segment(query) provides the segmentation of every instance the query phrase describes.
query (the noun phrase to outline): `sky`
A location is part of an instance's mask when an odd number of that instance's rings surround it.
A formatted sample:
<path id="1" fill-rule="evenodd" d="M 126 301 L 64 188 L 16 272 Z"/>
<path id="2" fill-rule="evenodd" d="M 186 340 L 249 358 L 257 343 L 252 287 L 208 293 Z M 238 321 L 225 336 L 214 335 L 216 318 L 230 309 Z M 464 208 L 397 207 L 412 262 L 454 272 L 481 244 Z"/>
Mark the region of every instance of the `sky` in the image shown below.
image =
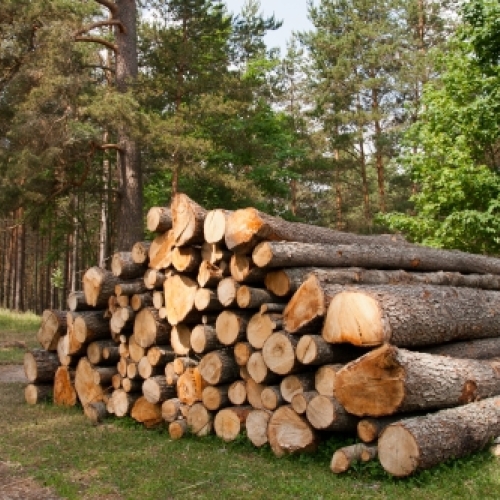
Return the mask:
<path id="1" fill-rule="evenodd" d="M 266 16 L 275 15 L 276 20 L 283 20 L 283 24 L 280 29 L 269 33 L 266 37 L 266 42 L 269 47 L 280 47 L 283 56 L 286 51 L 286 43 L 290 38 L 293 31 L 306 31 L 313 28 L 307 17 L 307 0 L 261 0 L 261 11 Z M 228 10 L 236 14 L 240 12 L 246 0 L 225 0 Z"/>

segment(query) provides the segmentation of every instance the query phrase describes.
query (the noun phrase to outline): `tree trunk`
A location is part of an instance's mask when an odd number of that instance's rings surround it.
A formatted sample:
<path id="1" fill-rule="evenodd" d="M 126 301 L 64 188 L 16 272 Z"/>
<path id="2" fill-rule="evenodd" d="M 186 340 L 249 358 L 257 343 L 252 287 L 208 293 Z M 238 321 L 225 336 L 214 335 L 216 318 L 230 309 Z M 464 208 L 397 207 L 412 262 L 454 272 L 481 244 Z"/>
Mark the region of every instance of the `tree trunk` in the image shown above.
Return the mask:
<path id="1" fill-rule="evenodd" d="M 125 281 L 122 281 L 115 286 L 115 293 L 117 297 L 124 296 L 130 297 L 136 294 L 141 294 L 147 292 L 148 290 L 144 282 L 143 276 L 139 278 L 137 278 Z M 128 305 L 129 299 L 126 305 Z"/>
<path id="2" fill-rule="evenodd" d="M 174 397 L 167 400 L 162 403 L 162 418 L 167 422 L 172 422 L 182 417 L 181 409 L 182 403 L 179 398 Z"/>
<path id="3" fill-rule="evenodd" d="M 379 438 L 378 447 L 379 459 L 384 469 L 392 475 L 402 477 L 407 476 L 418 470 L 430 468 L 451 458 L 456 459 L 481 449 L 488 445 L 492 438 L 500 434 L 500 397 L 495 397 L 484 401 L 471 403 L 462 407 L 445 410 L 423 417 L 414 418 L 395 423 L 387 427 Z"/>
<path id="4" fill-rule="evenodd" d="M 437 409 L 461 405 L 477 400 L 500 394 L 500 364 L 491 361 L 458 359 L 422 353 L 412 352 L 389 345 L 385 345 L 348 364 L 336 374 L 335 395 L 347 411 L 355 415 L 377 417 L 402 412 Z"/>

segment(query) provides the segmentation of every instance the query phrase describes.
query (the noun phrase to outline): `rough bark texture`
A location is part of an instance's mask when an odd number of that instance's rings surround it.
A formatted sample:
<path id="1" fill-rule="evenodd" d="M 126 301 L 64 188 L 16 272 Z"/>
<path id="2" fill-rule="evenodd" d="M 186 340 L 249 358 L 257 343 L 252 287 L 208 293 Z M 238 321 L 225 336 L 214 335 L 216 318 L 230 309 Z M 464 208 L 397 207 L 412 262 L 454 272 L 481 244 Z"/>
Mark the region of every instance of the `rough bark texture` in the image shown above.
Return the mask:
<path id="1" fill-rule="evenodd" d="M 279 298 L 265 289 L 250 287 L 245 285 L 240 287 L 237 293 L 237 303 L 239 307 L 244 308 L 255 309 L 260 308 L 263 304 L 268 303 L 275 303 L 279 301 Z"/>
<path id="2" fill-rule="evenodd" d="M 396 245 L 401 243 L 402 238 L 394 235 L 364 236 L 348 233 L 344 233 L 322 227 L 288 221 L 259 212 L 254 207 L 235 211 L 228 218 L 226 223 L 225 240 L 227 247 L 235 252 L 241 253 L 250 252 L 259 242 L 264 240 L 302 242 L 314 241 L 319 243 L 344 244 L 360 243 L 365 245 L 380 243 Z"/>
<path id="3" fill-rule="evenodd" d="M 104 311 L 83 311 L 75 315 L 73 325 L 73 332 L 76 339 L 82 343 L 102 339 L 109 339 L 110 333 L 110 320 L 104 317 Z"/>
<path id="4" fill-rule="evenodd" d="M 357 461 L 361 461 L 365 462 L 377 457 L 377 447 L 373 446 L 367 446 L 361 443 L 358 443 L 353 445 L 347 446 L 336 450 L 331 459 L 330 468 L 334 473 L 341 473 L 347 471 L 351 466 L 351 465 Z"/>
<path id="5" fill-rule="evenodd" d="M 490 359 L 500 357 L 500 337 L 459 342 L 455 342 L 434 346 L 420 348 L 419 350 L 432 354 L 468 359 Z"/>
<path id="6" fill-rule="evenodd" d="M 213 351 L 203 357 L 198 367 L 201 375 L 206 382 L 213 385 L 225 383 L 234 381 L 239 376 L 239 367 L 235 362 L 233 356 L 226 352 L 221 350 Z"/>
<path id="7" fill-rule="evenodd" d="M 215 350 L 223 348 L 225 346 L 219 342 L 214 326 L 200 324 L 193 328 L 190 338 L 190 344 L 193 351 L 198 354 L 203 354 Z"/>
<path id="8" fill-rule="evenodd" d="M 164 233 L 172 228 L 172 216 L 171 211 L 169 207 L 152 207 L 148 212 L 146 220 L 146 225 L 148 230 L 152 232 Z"/>
<path id="9" fill-rule="evenodd" d="M 216 291 L 206 288 L 199 288 L 196 293 L 195 298 L 195 308 L 200 311 L 213 312 L 217 312 L 222 311 L 223 307 L 218 298 Z"/>
<path id="10" fill-rule="evenodd" d="M 487 446 L 492 438 L 500 434 L 500 398 L 496 397 L 479 402 L 471 403 L 462 407 L 445 410 L 423 417 L 419 417 L 392 424 L 385 429 L 379 439 L 378 446 L 379 459 L 385 470 L 391 474 L 400 477 L 409 475 L 418 470 L 429 468 L 451 458 L 458 458 L 479 450 Z"/>
<path id="11" fill-rule="evenodd" d="M 348 432 L 355 432 L 359 419 L 348 413 L 335 397 L 331 397 L 322 395 L 317 395 L 311 399 L 307 405 L 306 412 L 307 419 L 315 429 L 322 430 Z"/>
<path id="12" fill-rule="evenodd" d="M 258 267 L 252 262 L 251 258 L 245 255 L 235 254 L 231 257 L 230 264 L 230 268 L 231 276 L 239 283 L 255 284 L 260 285 L 264 283 L 266 274 L 266 271 Z"/>
<path id="13" fill-rule="evenodd" d="M 170 386 L 166 384 L 165 377 L 160 375 L 160 376 L 151 377 L 144 381 L 142 388 L 143 394 L 147 401 L 154 404 L 163 402 L 168 399 L 173 398 L 176 394 L 175 387 Z"/>
<path id="14" fill-rule="evenodd" d="M 126 280 L 142 277 L 145 271 L 145 264 L 136 264 L 132 258 L 132 252 L 125 252 L 114 252 L 111 263 L 111 269 L 114 275 L 121 278 L 121 279 Z"/>
<path id="15" fill-rule="evenodd" d="M 385 345 L 348 364 L 336 374 L 335 395 L 349 413 L 360 416 L 383 416 L 401 412 L 436 409 L 461 405 L 500 394 L 500 364 L 492 361 L 456 359 L 443 356 L 414 352 L 388 345 Z"/>
<path id="16" fill-rule="evenodd" d="M 152 308 L 141 309 L 135 318 L 134 327 L 134 336 L 137 343 L 142 347 L 146 348 L 155 344 L 161 345 L 170 342 L 171 327 L 165 320 L 161 320 L 158 314 L 158 311 Z"/>
<path id="17" fill-rule="evenodd" d="M 398 245 L 394 246 L 353 244 L 351 245 L 321 244 L 318 240 L 310 239 L 306 241 L 316 241 L 316 243 L 308 243 L 266 242 L 260 244 L 253 252 L 252 257 L 255 264 L 260 267 L 305 267 L 309 266 L 328 267 L 359 267 L 371 269 L 403 269 L 413 271 L 437 271 L 488 274 L 500 274 L 500 259 L 486 256 L 414 245 Z"/>
<path id="18" fill-rule="evenodd" d="M 303 335 L 298 342 L 296 349 L 296 355 L 298 360 L 305 365 L 322 365 L 338 363 L 345 363 L 355 359 L 365 352 L 350 345 L 335 345 L 327 343 L 320 335 Z"/>
<path id="19" fill-rule="evenodd" d="M 25 353 L 24 358 L 24 370 L 27 380 L 32 383 L 42 383 L 53 382 L 55 374 L 59 365 L 59 359 L 56 353 L 51 352 L 40 349 L 33 349 Z"/>

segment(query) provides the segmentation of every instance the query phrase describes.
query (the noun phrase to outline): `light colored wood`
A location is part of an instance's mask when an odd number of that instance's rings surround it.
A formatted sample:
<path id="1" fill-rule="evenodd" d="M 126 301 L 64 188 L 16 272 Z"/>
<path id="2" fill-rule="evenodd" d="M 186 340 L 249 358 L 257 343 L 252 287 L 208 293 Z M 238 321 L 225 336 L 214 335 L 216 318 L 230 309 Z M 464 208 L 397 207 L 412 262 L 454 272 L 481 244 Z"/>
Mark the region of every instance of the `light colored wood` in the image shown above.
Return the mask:
<path id="1" fill-rule="evenodd" d="M 135 263 L 147 265 L 149 262 L 149 249 L 152 242 L 146 241 L 144 242 L 136 242 L 131 249 L 132 259 Z"/>
<path id="2" fill-rule="evenodd" d="M 88 305 L 99 308 L 105 308 L 107 305 L 109 297 L 114 294 L 115 285 L 119 283 L 120 279 L 113 275 L 113 273 L 100 268 L 96 266 L 90 268 L 84 273 L 83 280 L 83 289 L 86 301 Z"/>
<path id="3" fill-rule="evenodd" d="M 137 365 L 137 369 L 139 374 L 141 378 L 146 379 L 156 376 L 163 375 L 164 377 L 164 366 L 160 366 L 156 365 L 156 366 L 151 365 L 146 355 L 139 360 Z"/>
<path id="4" fill-rule="evenodd" d="M 103 422 L 107 418 L 109 414 L 106 408 L 106 404 L 103 402 L 97 402 L 95 403 L 91 403 L 84 407 L 84 414 L 90 421 L 93 425 L 97 425 Z"/>
<path id="5" fill-rule="evenodd" d="M 203 389 L 202 396 L 202 401 L 204 405 L 208 410 L 212 411 L 216 411 L 231 404 L 228 394 L 230 386 L 229 384 L 214 386 L 208 385 Z"/>
<path id="6" fill-rule="evenodd" d="M 196 293 L 195 298 L 194 304 L 196 309 L 200 311 L 210 311 L 214 312 L 222 311 L 223 307 L 218 298 L 216 291 L 206 288 L 199 288 Z"/>
<path id="7" fill-rule="evenodd" d="M 214 326 L 208 325 L 200 324 L 195 326 L 191 332 L 190 339 L 190 346 L 193 351 L 198 354 L 204 354 L 214 350 L 220 349 L 225 346 L 219 342 Z"/>
<path id="8" fill-rule="evenodd" d="M 207 261 L 203 261 L 200 265 L 197 277 L 197 281 L 200 287 L 212 288 L 217 287 L 220 281 L 230 274 L 229 266 L 226 261 L 222 261 L 217 264 L 219 265 L 212 264 Z"/>
<path id="9" fill-rule="evenodd" d="M 163 290 L 164 283 L 167 278 L 166 273 L 158 270 L 149 268 L 145 272 L 143 277 L 145 286 L 149 290 Z M 155 303 L 154 307 L 159 308 Z M 160 306 L 160 308 L 163 304 L 163 301 Z"/>
<path id="10" fill-rule="evenodd" d="M 126 377 L 122 379 L 122 387 L 125 392 L 130 393 L 138 393 L 142 392 L 142 388 L 143 380 L 138 378 L 139 379 L 130 379 Z"/>
<path id="11" fill-rule="evenodd" d="M 135 402 L 130 412 L 131 417 L 137 421 L 144 424 L 146 428 L 151 428 L 159 426 L 163 421 L 161 414 L 161 406 L 158 404 L 154 404 L 147 401 L 145 397 L 139 397 Z"/>
<path id="12" fill-rule="evenodd" d="M 75 376 L 75 388 L 78 398 L 84 408 L 87 404 L 96 402 L 103 401 L 105 393 L 100 384 L 96 384 L 94 374 L 95 376 L 95 370 L 86 357 L 82 357 L 77 366 Z"/>
<path id="13" fill-rule="evenodd" d="M 179 375 L 180 375 L 185 372 L 188 368 L 193 368 L 197 366 L 198 365 L 198 361 L 192 358 L 186 357 L 178 357 L 173 360 L 174 372 Z"/>
<path id="14" fill-rule="evenodd" d="M 335 396 L 335 385 L 336 375 L 339 370 L 343 368 L 344 364 L 330 364 L 328 365 L 324 365 L 318 368 L 315 375 L 315 389 L 319 394 L 327 396 Z"/>
<path id="15" fill-rule="evenodd" d="M 276 383 L 279 379 L 279 375 L 270 370 L 265 361 L 261 351 L 256 351 L 251 354 L 246 366 L 249 375 L 255 382 L 265 384 L 271 384 Z"/>
<path id="16" fill-rule="evenodd" d="M 137 264 L 132 258 L 132 252 L 126 252 L 122 251 L 120 252 L 115 252 L 112 257 L 111 264 L 111 270 L 115 276 L 119 277 L 123 280 L 128 280 L 140 277 L 142 277 L 145 271 L 145 264 Z"/>
<path id="17" fill-rule="evenodd" d="M 133 312 L 138 312 L 140 309 L 148 307 L 153 307 L 153 302 L 152 293 L 150 292 L 146 292 L 138 294 L 134 294 L 130 299 L 130 307 Z M 129 314 L 128 318 L 123 318 L 127 321 L 133 319 L 134 315 Z"/>
<path id="18" fill-rule="evenodd" d="M 132 361 L 136 363 L 139 363 L 141 359 L 145 356 L 146 349 L 139 344 L 136 339 L 135 334 L 128 339 L 129 356 Z"/>
<path id="19" fill-rule="evenodd" d="M 176 247 L 172 252 L 172 264 L 175 269 L 179 272 L 186 273 L 191 273 L 198 272 L 200 266 L 202 261 L 201 252 L 198 247 L 187 246 L 185 247 Z"/>
<path id="20" fill-rule="evenodd" d="M 365 462 L 376 458 L 377 454 L 377 446 L 367 446 L 361 442 L 353 445 L 347 446 L 336 450 L 332 457 L 330 464 L 330 469 L 335 473 L 341 473 L 347 471 L 356 461 L 363 461 Z"/>
<path id="21" fill-rule="evenodd" d="M 266 275 L 266 271 L 258 267 L 252 262 L 251 258 L 243 254 L 233 254 L 230 261 L 230 268 L 231 276 L 239 283 L 243 283 L 263 285 Z"/>
<path id="22" fill-rule="evenodd" d="M 161 345 L 169 343 L 172 328 L 168 322 L 160 318 L 157 310 L 153 308 L 145 308 L 138 312 L 134 321 L 134 334 L 135 340 L 141 347 L 146 348 L 156 344 Z"/>
<path id="23" fill-rule="evenodd" d="M 312 399 L 319 395 L 317 391 L 307 391 L 305 392 L 298 393 L 293 396 L 291 401 L 291 405 L 294 411 L 298 414 L 302 415 L 306 413 L 307 407 Z"/>
<path id="24" fill-rule="evenodd" d="M 175 388 L 167 384 L 164 376 L 158 375 L 160 376 L 151 377 L 144 381 L 142 386 L 142 390 L 143 394 L 147 401 L 154 404 L 159 403 L 171 398 L 175 397 L 176 393 Z"/>
<path id="25" fill-rule="evenodd" d="M 156 270 L 163 270 L 168 268 L 171 266 L 172 258 L 172 251 L 175 246 L 175 239 L 173 230 L 170 230 L 165 233 L 163 233 L 154 238 L 149 249 L 149 268 Z"/>
<path id="26" fill-rule="evenodd" d="M 274 332 L 265 342 L 262 351 L 262 355 L 265 363 L 271 371 L 280 375 L 286 375 L 303 369 L 303 367 L 296 358 L 295 351 L 299 339 L 295 336 L 290 335 L 284 332 Z"/>
<path id="27" fill-rule="evenodd" d="M 116 366 L 94 366 L 94 383 L 100 385 L 105 389 L 109 389 L 113 386 L 111 386 L 113 375 L 117 374 L 117 370 Z"/>
<path id="28" fill-rule="evenodd" d="M 116 373 L 112 378 L 111 384 L 113 389 L 118 389 L 122 388 L 122 381 L 123 379 L 120 373 Z"/>
<path id="29" fill-rule="evenodd" d="M 154 366 L 164 367 L 168 362 L 172 362 L 175 358 L 175 354 L 173 350 L 170 345 L 154 345 L 149 348 L 147 352 L 147 357 L 150 364 Z"/>
<path id="30" fill-rule="evenodd" d="M 237 342 L 234 346 L 233 352 L 236 363 L 240 366 L 245 366 L 248 362 L 250 357 L 254 351 L 254 349 L 249 342 Z"/>
<path id="31" fill-rule="evenodd" d="M 225 310 L 218 315 L 215 325 L 216 332 L 218 340 L 225 346 L 230 346 L 239 341 L 245 340 L 247 327 L 249 321 L 252 315 L 247 312 L 244 312 Z"/>
<path id="32" fill-rule="evenodd" d="M 189 408 L 187 416 L 187 420 L 188 426 L 192 434 L 201 437 L 211 434 L 213 430 L 213 414 L 201 403 L 195 403 Z"/>
<path id="33" fill-rule="evenodd" d="M 195 297 L 198 285 L 194 280 L 182 275 L 175 275 L 170 277 L 166 280 L 164 285 L 165 295 L 165 305 L 167 312 L 167 320 L 171 325 L 175 325 L 186 320 L 189 314 L 195 309 L 194 304 Z"/>
<path id="34" fill-rule="evenodd" d="M 218 437 L 227 442 L 234 441 L 245 428 L 245 420 L 252 410 L 252 406 L 234 406 L 221 409 L 216 415 L 214 422 L 214 429 Z"/>
<path id="35" fill-rule="evenodd" d="M 391 424 L 401 420 L 403 416 L 399 415 L 393 415 L 385 417 L 373 418 L 364 418 L 359 421 L 357 427 L 357 434 L 359 439 L 365 443 L 370 443 L 376 441 L 384 429 Z M 415 414 L 405 414 L 403 418 L 411 418 L 421 415 Z"/>
<path id="36" fill-rule="evenodd" d="M 298 343 L 296 349 L 296 355 L 298 360 L 304 365 L 318 366 L 319 365 L 345 363 L 353 360 L 367 352 L 348 345 L 335 345 L 327 343 L 320 335 L 302 335 Z"/>
<path id="37" fill-rule="evenodd" d="M 272 334 L 275 330 L 279 330 L 283 328 L 282 314 L 270 314 L 259 312 L 250 317 L 247 327 L 247 338 L 249 343 L 256 349 L 262 349 L 265 342 Z"/>
<path id="38" fill-rule="evenodd" d="M 344 432 L 354 432 L 360 419 L 348 413 L 335 397 L 317 395 L 311 399 L 307 405 L 306 412 L 307 419 L 313 427 L 319 430 L 337 431 Z"/>
<path id="39" fill-rule="evenodd" d="M 201 375 L 206 382 L 213 385 L 231 382 L 235 380 L 239 375 L 239 366 L 234 362 L 234 357 L 223 351 L 212 351 L 204 356 L 198 366 Z"/>
<path id="40" fill-rule="evenodd" d="M 109 320 L 104 317 L 104 311 L 81 311 L 74 316 L 73 323 L 73 333 L 76 339 L 81 343 L 110 338 L 110 329 Z"/>
<path id="41" fill-rule="evenodd" d="M 171 211 L 169 207 L 151 207 L 147 214 L 146 221 L 146 226 L 149 231 L 154 232 L 160 233 L 164 233 L 168 231 L 172 228 L 172 215 Z"/>
<path id="42" fill-rule="evenodd" d="M 173 197 L 171 207 L 173 229 L 176 246 L 183 246 L 203 243 L 204 239 L 204 223 L 207 211 L 183 193 L 176 193 Z"/>
<path id="43" fill-rule="evenodd" d="M 263 391 L 267 387 L 264 385 L 256 382 L 251 378 L 245 381 L 247 399 L 249 404 L 255 409 L 262 409 L 264 408 L 261 396 Z"/>
<path id="44" fill-rule="evenodd" d="M 259 288 L 251 287 L 247 285 L 243 285 L 238 289 L 237 294 L 237 303 L 240 308 L 256 309 L 267 303 L 277 303 L 280 299 L 263 288 Z"/>
<path id="45" fill-rule="evenodd" d="M 315 389 L 315 372 L 305 372 L 296 374 L 290 375 L 282 379 L 280 386 L 281 395 L 286 402 L 290 403 L 295 395 L 301 393 L 310 391 Z"/>
<path id="46" fill-rule="evenodd" d="M 180 439 L 187 433 L 188 429 L 188 425 L 186 419 L 177 419 L 169 424 L 168 429 L 169 435 L 171 439 L 176 440 Z"/>
<path id="47" fill-rule="evenodd" d="M 47 402 L 51 400 L 53 393 L 53 386 L 50 384 L 36 384 L 30 383 L 25 387 L 24 394 L 25 400 L 27 404 L 33 405 L 38 404 L 43 402 Z"/>
<path id="48" fill-rule="evenodd" d="M 116 343 L 111 340 L 98 340 L 90 343 L 87 347 L 87 356 L 90 362 L 95 365 L 99 364 L 103 364 L 107 365 L 116 363 L 116 360 L 113 359 L 109 360 L 104 358 L 104 348 L 117 348 Z"/>
<path id="49" fill-rule="evenodd" d="M 188 325 L 182 324 L 178 324 L 172 327 L 171 336 L 170 340 L 172 348 L 174 352 L 177 356 L 186 356 L 190 353 L 191 345 L 191 330 Z"/>
<path id="50" fill-rule="evenodd" d="M 69 293 L 67 299 L 67 304 L 69 311 L 75 312 L 83 310 L 89 310 L 93 308 L 93 306 L 88 305 L 86 301 L 84 291 L 75 291 Z"/>
<path id="51" fill-rule="evenodd" d="M 154 291 L 153 294 L 153 306 L 154 308 L 159 310 L 160 308 L 164 307 L 165 302 L 164 301 L 164 292 L 162 291 Z"/>
<path id="52" fill-rule="evenodd" d="M 174 397 L 167 400 L 163 402 L 161 407 L 162 413 L 162 418 L 167 422 L 172 422 L 176 420 L 181 417 L 181 412 L 180 410 L 182 403 L 179 398 Z"/>
<path id="53" fill-rule="evenodd" d="M 277 408 L 285 403 L 285 401 L 282 396 L 280 389 L 278 385 L 268 386 L 264 388 L 261 394 L 261 398 L 262 404 L 265 409 L 273 411 L 277 409 Z"/>
<path id="54" fill-rule="evenodd" d="M 204 223 L 204 239 L 209 243 L 216 244 L 224 241 L 226 222 L 227 219 L 232 212 L 227 210 L 219 209 L 215 209 L 207 212 Z"/>
<path id="55" fill-rule="evenodd" d="M 204 388 L 207 384 L 202 378 L 198 367 L 193 367 L 191 368 L 187 368 L 179 377 L 176 384 L 177 396 L 182 402 L 188 405 L 192 405 L 197 402 L 202 400 L 202 393 Z"/>
<path id="56" fill-rule="evenodd" d="M 237 292 L 241 285 L 232 277 L 228 277 L 221 280 L 217 286 L 217 296 L 221 304 L 226 308 L 233 307 L 237 306 Z"/>
<path id="57" fill-rule="evenodd" d="M 59 366 L 59 359 L 57 354 L 43 349 L 32 349 L 31 351 L 27 351 L 24 356 L 24 372 L 28 381 L 31 383 L 39 383 L 37 384 L 53 382 L 55 374 Z"/>
<path id="58" fill-rule="evenodd" d="M 254 446 L 259 447 L 263 446 L 268 442 L 267 433 L 268 424 L 272 414 L 270 411 L 262 409 L 254 409 L 248 415 L 245 423 L 247 436 Z"/>
<path id="59" fill-rule="evenodd" d="M 229 386 L 228 393 L 228 397 L 231 404 L 236 405 L 242 405 L 247 402 L 247 394 L 245 381 L 241 380 L 236 380 Z"/>
<path id="60" fill-rule="evenodd" d="M 53 310 L 47 309 L 43 311 L 40 328 L 37 333 L 37 340 L 45 351 L 57 351 L 57 345 L 61 336 L 65 335 L 67 330 L 67 311 Z"/>
<path id="61" fill-rule="evenodd" d="M 142 393 L 127 392 L 123 389 L 119 389 L 114 391 L 112 396 L 114 413 L 117 417 L 123 417 L 130 414 L 132 408 L 136 401 L 141 397 L 142 397 Z"/>
<path id="62" fill-rule="evenodd" d="M 202 244 L 201 251 L 201 255 L 203 260 L 211 263 L 216 265 L 222 261 L 229 261 L 233 253 L 226 249 L 224 245 L 220 244 L 209 243 L 206 241 Z"/>

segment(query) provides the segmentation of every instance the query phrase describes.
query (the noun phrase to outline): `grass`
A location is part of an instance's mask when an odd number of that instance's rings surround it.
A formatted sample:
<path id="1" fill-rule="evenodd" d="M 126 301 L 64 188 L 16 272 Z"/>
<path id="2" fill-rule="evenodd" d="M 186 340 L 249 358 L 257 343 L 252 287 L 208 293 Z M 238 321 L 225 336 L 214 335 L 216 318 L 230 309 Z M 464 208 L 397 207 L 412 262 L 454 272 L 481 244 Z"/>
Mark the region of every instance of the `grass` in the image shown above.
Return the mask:
<path id="1" fill-rule="evenodd" d="M 40 346 L 36 340 L 36 333 L 40 325 L 41 318 L 33 313 L 22 313 L 14 312 L 4 309 L 0 309 L 0 364 L 20 364 L 23 360 L 25 350 Z"/>
<path id="2" fill-rule="evenodd" d="M 149 431 L 129 419 L 112 420 L 98 427 L 91 426 L 78 408 L 64 409 L 49 405 L 28 406 L 24 403 L 21 384 L 0 384 L 0 418 L 3 424 L 0 436 L 0 460 L 17 463 L 42 484 L 51 487 L 64 498 L 77 500 L 98 498 L 111 500 L 140 498 L 144 500 L 201 498 L 206 499 L 305 499 L 417 499 L 468 498 L 495 499 L 500 496 L 500 470 L 498 462 L 487 451 L 448 463 L 405 480 L 390 478 L 376 462 L 357 467 L 344 475 L 333 475 L 329 470 L 329 461 L 334 449 L 346 443 L 332 440 L 325 442 L 315 456 L 275 458 L 268 448 L 256 450 L 243 438 L 227 445 L 215 437 L 199 438 L 190 437 L 177 441 L 170 440 L 165 428 Z"/>

